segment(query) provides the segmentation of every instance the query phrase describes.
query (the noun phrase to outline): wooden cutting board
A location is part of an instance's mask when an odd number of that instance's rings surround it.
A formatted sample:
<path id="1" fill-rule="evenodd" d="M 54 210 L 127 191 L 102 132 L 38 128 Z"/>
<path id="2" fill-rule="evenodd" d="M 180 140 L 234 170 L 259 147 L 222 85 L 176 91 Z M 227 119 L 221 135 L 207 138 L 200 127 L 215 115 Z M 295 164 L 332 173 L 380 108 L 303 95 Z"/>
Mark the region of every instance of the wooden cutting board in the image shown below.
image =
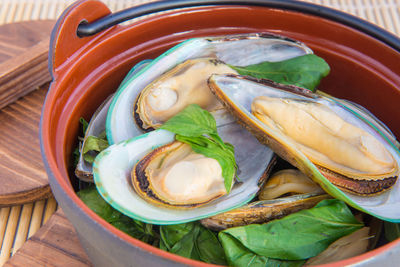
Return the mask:
<path id="1" fill-rule="evenodd" d="M 51 193 L 50 188 L 40 152 L 39 135 L 39 124 L 42 105 L 48 88 L 44 86 L 12 104 L 11 104 L 0 110 L 0 206 L 5 206 L 21 204 L 31 202 L 48 197 Z"/>
<path id="2" fill-rule="evenodd" d="M 32 21 L 13 23 L 0 26 L 0 108 L 4 107 L 50 80 L 50 76 L 47 66 L 48 51 L 50 35 L 52 29 L 55 24 L 54 20 L 45 20 L 41 21 Z"/>
<path id="3" fill-rule="evenodd" d="M 56 21 L 31 21 L 0 26 L 0 161 L 0 206 L 21 204 L 45 198 L 51 194 L 40 151 L 39 138 L 39 124 L 41 111 L 50 78 L 47 66 L 47 58 L 50 33 Z"/>

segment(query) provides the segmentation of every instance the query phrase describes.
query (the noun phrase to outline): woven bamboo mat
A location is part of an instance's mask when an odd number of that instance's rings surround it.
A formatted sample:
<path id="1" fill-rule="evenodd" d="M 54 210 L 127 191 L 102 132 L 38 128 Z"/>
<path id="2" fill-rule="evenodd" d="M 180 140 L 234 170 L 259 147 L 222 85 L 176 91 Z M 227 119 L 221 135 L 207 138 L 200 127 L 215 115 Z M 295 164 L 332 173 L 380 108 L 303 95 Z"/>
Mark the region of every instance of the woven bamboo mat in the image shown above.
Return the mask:
<path id="1" fill-rule="evenodd" d="M 357 16 L 376 24 L 395 34 L 400 35 L 400 0 L 304 0 L 304 1 L 318 4 L 341 10 Z M 68 5 L 74 2 L 73 0 L 0 0 L 0 24 L 8 23 L 16 21 L 42 19 L 56 19 Z M 102 0 L 113 11 L 115 11 L 143 3 L 150 2 L 149 0 Z"/>
<path id="2" fill-rule="evenodd" d="M 53 197 L 49 199 L 19 206 L 5 207 L 0 209 L 0 244 L 1 248 L 0 257 L 0 266 L 21 247 L 21 245 L 43 225 L 56 210 L 57 204 Z M 400 0 L 305 0 L 305 2 L 315 3 L 344 11 L 374 23 L 387 30 L 395 34 L 400 36 Z M 13 22 L 22 21 L 35 20 L 56 19 L 63 11 L 67 7 L 75 1 L 71 0 L 0 0 L 0 25 Z M 103 2 L 113 11 L 117 11 L 123 9 L 150 1 L 146 0 L 104 0 Z"/>
<path id="3" fill-rule="evenodd" d="M 39 230 L 39 229 L 50 217 L 56 210 L 57 204 L 54 198 L 50 198 L 46 200 L 41 200 L 34 203 L 26 204 L 21 206 L 5 207 L 0 210 L 0 243 L 1 245 L 0 262 L 1 267 L 9 258 L 12 255 L 23 245 L 26 240 Z"/>

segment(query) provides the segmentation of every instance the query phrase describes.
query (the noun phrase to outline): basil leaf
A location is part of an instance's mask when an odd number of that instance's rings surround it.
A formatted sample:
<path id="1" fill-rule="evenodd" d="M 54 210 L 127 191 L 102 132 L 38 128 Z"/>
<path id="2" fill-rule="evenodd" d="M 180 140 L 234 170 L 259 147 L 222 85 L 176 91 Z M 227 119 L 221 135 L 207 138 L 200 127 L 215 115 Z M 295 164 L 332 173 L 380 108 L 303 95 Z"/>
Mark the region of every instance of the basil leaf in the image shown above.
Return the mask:
<path id="1" fill-rule="evenodd" d="M 224 251 L 228 262 L 230 266 L 238 266 L 236 267 L 248 266 L 263 267 L 267 266 L 286 267 L 293 267 L 302 266 L 305 262 L 305 260 L 291 261 L 274 259 L 263 256 L 258 255 L 248 249 L 244 246 L 236 239 L 230 235 L 225 233 L 221 232 L 218 237 L 223 245 Z"/>
<path id="2" fill-rule="evenodd" d="M 194 227 L 190 232 L 183 236 L 184 237 L 171 248 L 170 252 L 184 257 L 196 260 L 200 260 L 199 252 L 198 251 L 195 246 L 196 240 L 199 234 L 199 230 L 201 230 L 197 227 Z"/>
<path id="3" fill-rule="evenodd" d="M 160 227 L 160 235 L 163 245 L 165 245 L 165 249 L 163 250 L 170 251 L 175 244 L 181 240 L 186 235 L 191 231 L 192 231 L 194 227 L 194 223 L 185 223 L 183 224 L 161 226 Z"/>
<path id="4" fill-rule="evenodd" d="M 165 243 L 164 239 L 161 238 L 159 244 L 159 248 L 165 251 L 169 251 L 170 248 L 167 247 Z"/>
<path id="5" fill-rule="evenodd" d="M 73 160 L 73 168 L 75 169 L 76 167 L 79 162 L 80 154 L 79 147 L 76 147 L 73 152 L 72 154 Z"/>
<path id="6" fill-rule="evenodd" d="M 191 104 L 179 113 L 173 117 L 163 124 L 161 128 L 175 133 L 183 136 L 194 137 L 200 136 L 206 134 L 216 134 L 217 132 L 216 123 L 214 117 L 207 111 L 202 108 L 196 104 Z"/>
<path id="7" fill-rule="evenodd" d="M 224 253 L 222 247 L 214 233 L 204 227 L 198 222 L 190 223 L 172 225 L 160 226 L 160 233 L 161 239 L 160 244 L 160 248 L 178 255 L 189 258 L 215 264 L 226 264 Z"/>
<path id="8" fill-rule="evenodd" d="M 94 159 L 98 152 L 100 152 L 105 149 L 109 146 L 109 144 L 107 140 L 104 134 L 104 138 L 102 138 L 94 136 L 88 136 L 82 149 L 83 156 L 84 160 L 90 163 L 93 163 Z M 93 151 L 97 153 L 88 153 Z"/>
<path id="9" fill-rule="evenodd" d="M 117 220 L 120 217 L 119 212 L 114 209 L 105 201 L 101 197 L 94 186 L 91 186 L 87 188 L 79 191 L 77 194 L 84 203 L 93 211 L 98 215 L 108 222 L 112 222 Z"/>
<path id="10" fill-rule="evenodd" d="M 192 104 L 166 122 L 161 128 L 172 132 L 176 134 L 176 140 L 189 144 L 195 152 L 217 160 L 222 168 L 222 175 L 224 179 L 225 188 L 229 194 L 234 180 L 237 167 L 234 155 L 234 147 L 230 144 L 224 143 L 222 139 L 218 136 L 215 119 L 210 113 L 199 106 L 195 104 Z"/>
<path id="11" fill-rule="evenodd" d="M 230 192 L 237 168 L 234 156 L 233 146 L 228 146 L 222 150 L 220 145 L 209 139 L 205 137 L 190 138 L 177 135 L 176 140 L 186 143 L 191 145 L 192 149 L 197 153 L 202 154 L 210 158 L 216 159 L 220 165 L 222 169 L 222 175 L 224 178 L 224 184 L 227 192 Z"/>
<path id="12" fill-rule="evenodd" d="M 82 131 L 82 136 L 80 136 L 78 136 L 79 144 L 75 148 L 72 154 L 73 160 L 73 168 L 75 169 L 78 163 L 79 163 L 80 153 L 80 148 L 82 143 L 83 137 L 82 137 L 83 135 L 84 137 L 88 126 L 88 123 L 82 116 L 79 120 L 79 122 L 81 126 Z"/>
<path id="13" fill-rule="evenodd" d="M 89 124 L 82 116 L 79 120 L 80 124 L 81 122 L 83 135 L 84 136 L 88 127 L 88 123 Z"/>
<path id="14" fill-rule="evenodd" d="M 199 224 L 197 224 L 200 229 L 199 235 L 198 235 L 196 243 L 197 250 L 199 251 L 200 260 L 206 262 L 215 264 L 226 265 L 226 261 L 224 252 L 222 246 L 219 241 L 217 237 L 213 232 Z"/>
<path id="15" fill-rule="evenodd" d="M 158 243 L 158 234 L 152 229 L 152 225 L 141 222 L 130 218 L 124 215 L 111 207 L 99 194 L 94 186 L 92 186 L 82 190 L 77 193 L 81 200 L 92 210 L 98 215 L 115 227 L 124 232 L 144 242 L 151 244 Z"/>
<path id="16" fill-rule="evenodd" d="M 395 240 L 400 237 L 400 224 L 398 223 L 393 223 L 385 221 L 384 222 L 384 227 L 385 235 L 386 239 L 390 242 Z"/>
<path id="17" fill-rule="evenodd" d="M 238 72 L 238 74 L 251 76 L 260 79 L 270 79 L 279 83 L 288 84 L 306 88 L 315 92 L 315 87 L 319 84 L 321 79 L 329 74 L 330 68 L 328 64 L 321 58 L 313 54 L 309 54 L 278 62 L 264 62 L 257 64 L 246 66 L 244 67 L 230 66 Z"/>
<path id="18" fill-rule="evenodd" d="M 268 223 L 260 225 L 256 224 L 224 230 L 223 233 L 228 234 L 239 241 L 245 247 L 258 255 L 277 259 L 292 260 L 303 260 L 317 255 L 327 248 L 332 242 L 361 228 L 363 224 L 356 220 L 345 203 L 336 199 L 323 200 L 312 209 L 303 210 L 285 217 L 281 219 L 272 221 Z"/>

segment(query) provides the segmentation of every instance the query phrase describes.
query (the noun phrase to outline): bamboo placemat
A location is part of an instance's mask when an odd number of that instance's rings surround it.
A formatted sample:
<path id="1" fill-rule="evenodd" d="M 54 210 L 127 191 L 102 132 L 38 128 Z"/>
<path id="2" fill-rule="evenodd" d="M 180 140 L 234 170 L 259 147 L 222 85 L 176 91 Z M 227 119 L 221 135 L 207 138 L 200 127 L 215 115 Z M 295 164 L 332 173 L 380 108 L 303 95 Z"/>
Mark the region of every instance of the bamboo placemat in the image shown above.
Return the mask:
<path id="1" fill-rule="evenodd" d="M 400 0 L 304 0 L 304 1 L 318 4 L 341 10 L 362 18 L 378 25 L 395 34 L 400 35 Z M 0 24 L 8 23 L 17 21 L 41 19 L 55 19 L 61 14 L 64 9 L 74 2 L 73 0 L 0 0 Z M 149 2 L 149 0 L 102 0 L 112 11 L 121 10 L 131 6 Z"/>
<path id="2" fill-rule="evenodd" d="M 56 210 L 57 204 L 53 197 L 49 199 L 19 206 L 5 207 L 0 209 L 0 244 L 1 248 L 0 257 L 0 266 L 21 247 L 22 244 L 40 228 Z M 305 2 L 310 2 L 326 6 L 349 13 L 369 21 L 395 34 L 400 36 L 400 0 L 305 0 Z M 22 21 L 35 20 L 56 19 L 74 0 L 0 0 L 0 25 L 13 22 Z M 103 2 L 113 11 L 121 10 L 136 5 L 148 2 L 150 0 L 104 0 Z"/>
<path id="3" fill-rule="evenodd" d="M 0 0 L 0 24 L 3 24 L 17 21 L 30 20 L 35 20 L 39 19 L 43 20 L 48 19 L 55 19 L 70 5 L 76 1 L 74 0 Z M 150 2 L 152 2 L 148 0 L 106 0 L 102 1 L 113 11 L 121 10 L 132 6 Z"/>
<path id="4" fill-rule="evenodd" d="M 0 259 L 0 266 L 2 266 L 9 258 L 12 255 L 23 245 L 26 240 L 38 231 L 41 226 L 45 223 L 56 210 L 57 204 L 53 197 L 46 200 L 41 200 L 34 203 L 10 207 L 5 207 L 0 209 L 0 244 L 1 248 Z"/>

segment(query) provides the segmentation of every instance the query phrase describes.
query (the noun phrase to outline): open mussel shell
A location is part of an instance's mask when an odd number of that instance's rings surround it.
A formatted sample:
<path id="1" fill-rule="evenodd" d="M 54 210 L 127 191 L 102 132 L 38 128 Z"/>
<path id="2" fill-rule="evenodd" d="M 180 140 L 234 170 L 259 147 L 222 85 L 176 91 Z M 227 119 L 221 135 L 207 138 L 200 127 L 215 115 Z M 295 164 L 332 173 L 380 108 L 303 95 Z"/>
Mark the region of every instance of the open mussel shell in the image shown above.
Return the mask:
<path id="1" fill-rule="evenodd" d="M 106 119 L 109 108 L 113 98 L 114 94 L 112 94 L 97 108 L 95 112 L 92 116 L 87 127 L 82 143 L 79 148 L 80 152 L 79 159 L 77 165 L 75 169 L 75 175 L 81 180 L 87 182 L 93 182 L 93 174 L 92 163 L 85 161 L 82 152 L 82 148 L 84 147 L 87 140 L 89 136 L 95 136 L 97 137 L 106 130 Z M 152 60 L 143 60 L 134 66 L 126 76 L 122 83 L 123 83 L 129 79 L 149 63 Z"/>
<path id="2" fill-rule="evenodd" d="M 203 219 L 201 222 L 206 227 L 216 231 L 220 231 L 228 228 L 253 224 L 257 224 L 266 223 L 272 220 L 281 218 L 290 214 L 305 209 L 313 208 L 316 204 L 325 199 L 331 198 L 328 194 L 318 193 L 313 193 L 301 194 L 269 200 L 264 200 L 252 202 L 236 209 Z"/>
<path id="3" fill-rule="evenodd" d="M 327 192 L 331 195 L 344 201 L 355 208 L 384 220 L 396 222 L 400 222 L 400 209 L 397 208 L 400 204 L 400 185 L 398 181 L 389 189 L 377 195 L 361 196 L 342 191 L 338 187 L 333 185 L 321 172 L 319 168 L 314 164 L 300 150 L 294 141 L 275 128 L 268 126 L 251 114 L 251 105 L 254 99 L 259 96 L 266 96 L 287 99 L 296 99 L 301 102 L 315 102 L 330 108 L 341 117 L 353 125 L 356 125 L 376 138 L 379 142 L 393 158 L 395 165 L 393 172 L 386 175 L 393 177 L 398 177 L 398 166 L 400 158 L 398 149 L 378 129 L 362 118 L 366 115 L 354 110 L 349 109 L 326 97 L 316 95 L 305 89 L 292 86 L 285 86 L 269 81 L 259 81 L 246 77 L 227 75 L 213 75 L 209 81 L 210 88 L 217 96 L 242 124 L 256 136 L 262 143 L 266 144 L 279 155 L 310 177 L 322 187 Z M 359 186 L 360 182 L 354 179 L 348 179 L 354 186 Z M 362 180 L 361 184 L 366 182 Z"/>
<path id="4" fill-rule="evenodd" d="M 99 192 L 109 204 L 127 216 L 152 224 L 177 224 L 201 219 L 242 206 L 254 198 L 265 177 L 271 163 L 275 157 L 273 152 L 267 147 L 260 144 L 251 134 L 235 122 L 218 128 L 218 133 L 223 140 L 232 144 L 235 148 L 235 156 L 238 167 L 239 182 L 235 183 L 230 193 L 219 198 L 203 206 L 186 210 L 168 208 L 153 204 L 137 194 L 131 183 L 131 171 L 135 164 L 151 151 L 174 140 L 174 134 L 164 130 L 156 130 L 120 143 L 111 146 L 97 156 L 94 163 L 94 181 Z"/>
<path id="5" fill-rule="evenodd" d="M 217 160 L 195 152 L 190 145 L 178 141 L 174 141 L 150 152 L 135 165 L 132 170 L 131 177 L 132 184 L 137 194 L 148 201 L 154 204 L 170 208 L 191 209 L 204 205 L 228 193 L 227 192 L 221 166 Z M 230 178 L 235 179 L 234 172 Z"/>
<path id="6" fill-rule="evenodd" d="M 191 104 L 196 104 L 210 112 L 215 118 L 219 116 L 213 113 L 223 110 L 223 106 L 210 91 L 207 84 L 208 77 L 214 74 L 227 74 L 225 73 L 239 74 L 234 70 L 223 62 L 214 58 L 197 58 L 184 61 L 162 75 L 143 89 L 138 96 L 135 102 L 134 117 L 137 125 L 146 132 L 159 128 L 168 120 L 181 111 L 187 106 Z M 221 124 L 217 121 L 217 125 Z"/>
<path id="7" fill-rule="evenodd" d="M 369 241 L 374 236 L 370 234 L 370 227 L 364 227 L 346 236 L 341 237 L 332 243 L 322 252 L 316 256 L 311 258 L 306 261 L 305 266 L 319 266 L 323 264 L 327 264 L 344 260 L 350 258 L 358 256 L 368 251 Z"/>
<path id="8" fill-rule="evenodd" d="M 243 34 L 213 37 L 196 38 L 190 39 L 174 47 L 155 59 L 143 69 L 135 75 L 122 83 L 114 98 L 107 116 L 106 131 L 109 143 L 114 144 L 142 134 L 143 130 L 136 124 L 134 116 L 135 102 L 142 90 L 165 73 L 186 60 L 200 58 L 214 58 L 227 64 L 238 66 L 245 66 L 267 61 L 280 61 L 307 54 L 311 54 L 312 50 L 302 43 L 280 36 L 268 33 L 249 33 Z M 218 118 L 216 118 L 218 126 Z"/>
<path id="9" fill-rule="evenodd" d="M 89 123 L 82 143 L 80 149 L 79 161 L 75 169 L 75 175 L 81 180 L 87 182 L 93 182 L 92 163 L 85 161 L 82 152 L 82 148 L 84 147 L 89 136 L 98 136 L 105 131 L 105 122 L 107 114 L 108 109 L 112 100 L 112 94 L 101 104 L 93 115 Z"/>

